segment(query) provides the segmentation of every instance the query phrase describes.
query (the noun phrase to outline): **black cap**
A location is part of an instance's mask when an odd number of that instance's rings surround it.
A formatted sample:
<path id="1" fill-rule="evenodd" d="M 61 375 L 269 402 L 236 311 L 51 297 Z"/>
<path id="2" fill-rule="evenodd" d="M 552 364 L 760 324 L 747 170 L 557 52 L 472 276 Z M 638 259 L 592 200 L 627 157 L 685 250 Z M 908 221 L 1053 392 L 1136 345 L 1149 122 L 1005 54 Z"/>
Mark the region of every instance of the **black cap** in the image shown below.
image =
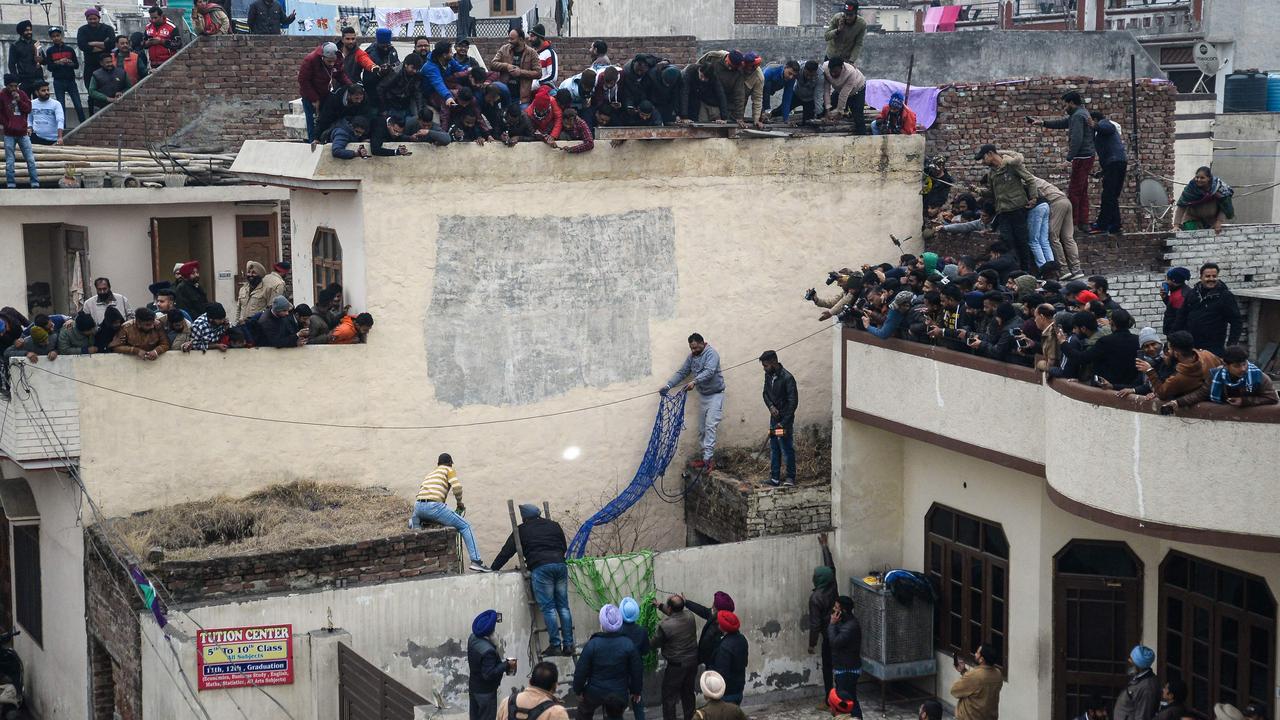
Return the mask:
<path id="1" fill-rule="evenodd" d="M 988 143 L 981 146 L 976 153 L 974 159 L 979 161 L 983 159 L 987 153 L 993 152 L 997 152 L 997 147 L 993 144 Z"/>

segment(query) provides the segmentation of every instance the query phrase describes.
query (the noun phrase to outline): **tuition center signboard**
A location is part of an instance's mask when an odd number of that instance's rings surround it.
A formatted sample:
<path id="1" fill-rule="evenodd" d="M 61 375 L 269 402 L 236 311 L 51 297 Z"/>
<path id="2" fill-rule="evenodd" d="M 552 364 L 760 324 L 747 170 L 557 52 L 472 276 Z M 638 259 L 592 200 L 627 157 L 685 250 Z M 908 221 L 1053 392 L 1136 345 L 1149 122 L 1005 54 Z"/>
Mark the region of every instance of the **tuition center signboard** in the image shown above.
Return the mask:
<path id="1" fill-rule="evenodd" d="M 198 687 L 199 691 L 254 686 L 284 685 L 293 683 L 292 624 L 211 629 L 200 629 L 197 634 Z"/>

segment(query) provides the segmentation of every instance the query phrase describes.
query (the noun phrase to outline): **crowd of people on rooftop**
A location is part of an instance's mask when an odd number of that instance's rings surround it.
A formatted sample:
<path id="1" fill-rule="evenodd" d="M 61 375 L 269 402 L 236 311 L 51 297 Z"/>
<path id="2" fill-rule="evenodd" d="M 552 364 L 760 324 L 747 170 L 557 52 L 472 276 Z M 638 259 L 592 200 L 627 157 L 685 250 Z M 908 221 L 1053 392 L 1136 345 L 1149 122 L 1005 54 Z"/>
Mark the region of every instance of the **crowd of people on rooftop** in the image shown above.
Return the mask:
<path id="1" fill-rule="evenodd" d="M 293 303 L 287 288 L 292 266 L 287 260 L 275 264 L 269 273 L 260 262 L 248 261 L 232 312 L 218 302 L 210 302 L 200 280 L 200 262 L 194 260 L 175 264 L 173 281 L 158 281 L 149 287 L 153 300 L 142 307 L 134 306 L 126 296 L 113 290 L 108 277 L 94 279 L 94 295 L 86 298 L 73 314 L 39 313 L 29 319 L 14 307 L 0 308 L 0 354 L 4 355 L 4 372 L 0 374 L 0 390 L 8 398 L 11 359 L 22 358 L 34 365 L 43 359 L 52 362 L 65 355 L 125 354 L 153 362 L 168 351 L 201 352 L 260 347 L 288 348 L 322 344 L 342 345 L 364 343 L 374 323 L 371 313 L 351 314 L 339 284 L 330 284 L 317 294 L 315 306 Z"/>
<path id="2" fill-rule="evenodd" d="M 1021 270 L 1004 241 L 990 244 L 986 258 L 942 257 L 932 252 L 902 255 L 896 265 L 886 263 L 830 272 L 827 284 L 838 284 L 842 295 L 823 299 L 811 288 L 805 298 L 824 309 L 818 319 L 839 318 L 846 324 L 880 338 L 899 338 L 1044 371 L 1053 377 L 1083 382 L 1153 401 L 1163 413 L 1206 402 L 1244 407 L 1277 403 L 1271 379 L 1256 366 L 1239 343 L 1244 323 L 1235 295 L 1219 277 L 1220 267 L 1211 261 L 1198 268 L 1199 281 L 1192 286 L 1189 268 L 1172 267 L 1157 290 L 1166 308 L 1161 329 L 1135 327 L 1134 317 L 1110 294 L 1108 278 L 1098 275 L 1065 281 L 1038 278 Z"/>
<path id="3" fill-rule="evenodd" d="M 792 121 L 793 110 L 800 110 L 797 122 L 852 120 L 855 134 L 867 133 L 864 117 L 866 78 L 856 66 L 867 27 L 853 1 L 830 21 L 825 59 L 766 64 L 758 53 L 714 49 L 686 66 L 653 54 L 641 53 L 618 65 L 610 59 L 608 43 L 598 39 L 591 46 L 588 66 L 576 75 L 561 77 L 559 52 L 540 24 L 526 32 L 516 26 L 486 65 L 475 59 L 470 39 L 436 40 L 417 36 L 412 53 L 400 59 L 389 28 L 377 28 L 374 42 L 360 48 L 355 27 L 343 27 L 339 40 L 321 44 L 301 61 L 298 78 L 309 141 L 330 143 L 333 156 L 341 159 L 412 153 L 405 143 L 500 142 L 507 144 L 538 141 L 572 154 L 590 151 L 600 127 L 653 127 L 676 124 L 721 123 L 760 129 L 772 120 Z M 875 134 L 911 134 L 917 131 L 915 114 L 896 93 L 869 127 Z M 773 96 L 780 93 L 781 103 L 773 108 Z"/>

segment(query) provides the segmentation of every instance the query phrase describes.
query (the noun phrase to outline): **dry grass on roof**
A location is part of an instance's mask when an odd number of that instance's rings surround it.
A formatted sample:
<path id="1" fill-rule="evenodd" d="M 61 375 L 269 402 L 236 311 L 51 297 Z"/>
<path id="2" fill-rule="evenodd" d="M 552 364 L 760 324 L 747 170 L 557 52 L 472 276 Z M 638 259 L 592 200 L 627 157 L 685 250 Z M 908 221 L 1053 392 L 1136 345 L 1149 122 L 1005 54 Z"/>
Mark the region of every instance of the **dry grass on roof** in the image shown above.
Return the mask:
<path id="1" fill-rule="evenodd" d="M 831 430 L 815 425 L 795 429 L 793 440 L 796 458 L 797 484 L 803 486 L 830 484 L 831 475 Z M 724 447 L 716 449 L 716 468 L 723 473 L 757 485 L 764 485 L 770 477 L 770 453 L 767 444 L 767 437 L 762 429 L 759 436 L 760 444 L 753 447 Z"/>
<path id="2" fill-rule="evenodd" d="M 405 533 L 412 503 L 382 488 L 298 481 L 269 486 L 242 498 L 218 497 L 210 500 L 185 503 L 145 511 L 111 521 L 112 527 L 137 557 L 145 559 L 152 548 L 164 548 L 164 560 L 200 560 L 237 555 L 255 554 L 350 543 Z"/>

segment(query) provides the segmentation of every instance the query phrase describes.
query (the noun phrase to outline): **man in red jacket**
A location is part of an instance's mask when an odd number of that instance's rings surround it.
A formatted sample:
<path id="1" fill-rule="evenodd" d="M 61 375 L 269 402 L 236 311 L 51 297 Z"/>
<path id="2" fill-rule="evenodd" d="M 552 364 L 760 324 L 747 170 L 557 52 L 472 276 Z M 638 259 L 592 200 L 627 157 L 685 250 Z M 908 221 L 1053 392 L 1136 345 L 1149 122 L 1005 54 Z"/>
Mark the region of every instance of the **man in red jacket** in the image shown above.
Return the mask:
<path id="1" fill-rule="evenodd" d="M 329 95 L 332 90 L 352 84 L 339 61 L 339 53 L 337 45 L 331 42 L 326 42 L 307 55 L 302 62 L 299 70 L 298 79 L 309 142 L 314 142 L 318 139 L 315 130 L 315 116 L 321 101 Z"/>
<path id="2" fill-rule="evenodd" d="M 146 39 L 144 43 L 150 66 L 156 68 L 172 56 L 181 45 L 181 39 L 176 27 L 171 21 L 164 17 L 163 10 L 157 6 L 152 6 L 149 11 L 151 21 L 145 28 Z"/>
<path id="3" fill-rule="evenodd" d="M 16 188 L 15 169 L 15 160 L 16 148 L 20 147 L 27 166 L 31 188 L 39 188 L 39 182 L 36 165 L 29 136 L 28 119 L 32 107 L 29 96 L 19 88 L 19 77 L 7 73 L 4 77 L 4 90 L 0 94 L 0 122 L 3 126 L 6 170 L 6 183 L 8 188 Z"/>

